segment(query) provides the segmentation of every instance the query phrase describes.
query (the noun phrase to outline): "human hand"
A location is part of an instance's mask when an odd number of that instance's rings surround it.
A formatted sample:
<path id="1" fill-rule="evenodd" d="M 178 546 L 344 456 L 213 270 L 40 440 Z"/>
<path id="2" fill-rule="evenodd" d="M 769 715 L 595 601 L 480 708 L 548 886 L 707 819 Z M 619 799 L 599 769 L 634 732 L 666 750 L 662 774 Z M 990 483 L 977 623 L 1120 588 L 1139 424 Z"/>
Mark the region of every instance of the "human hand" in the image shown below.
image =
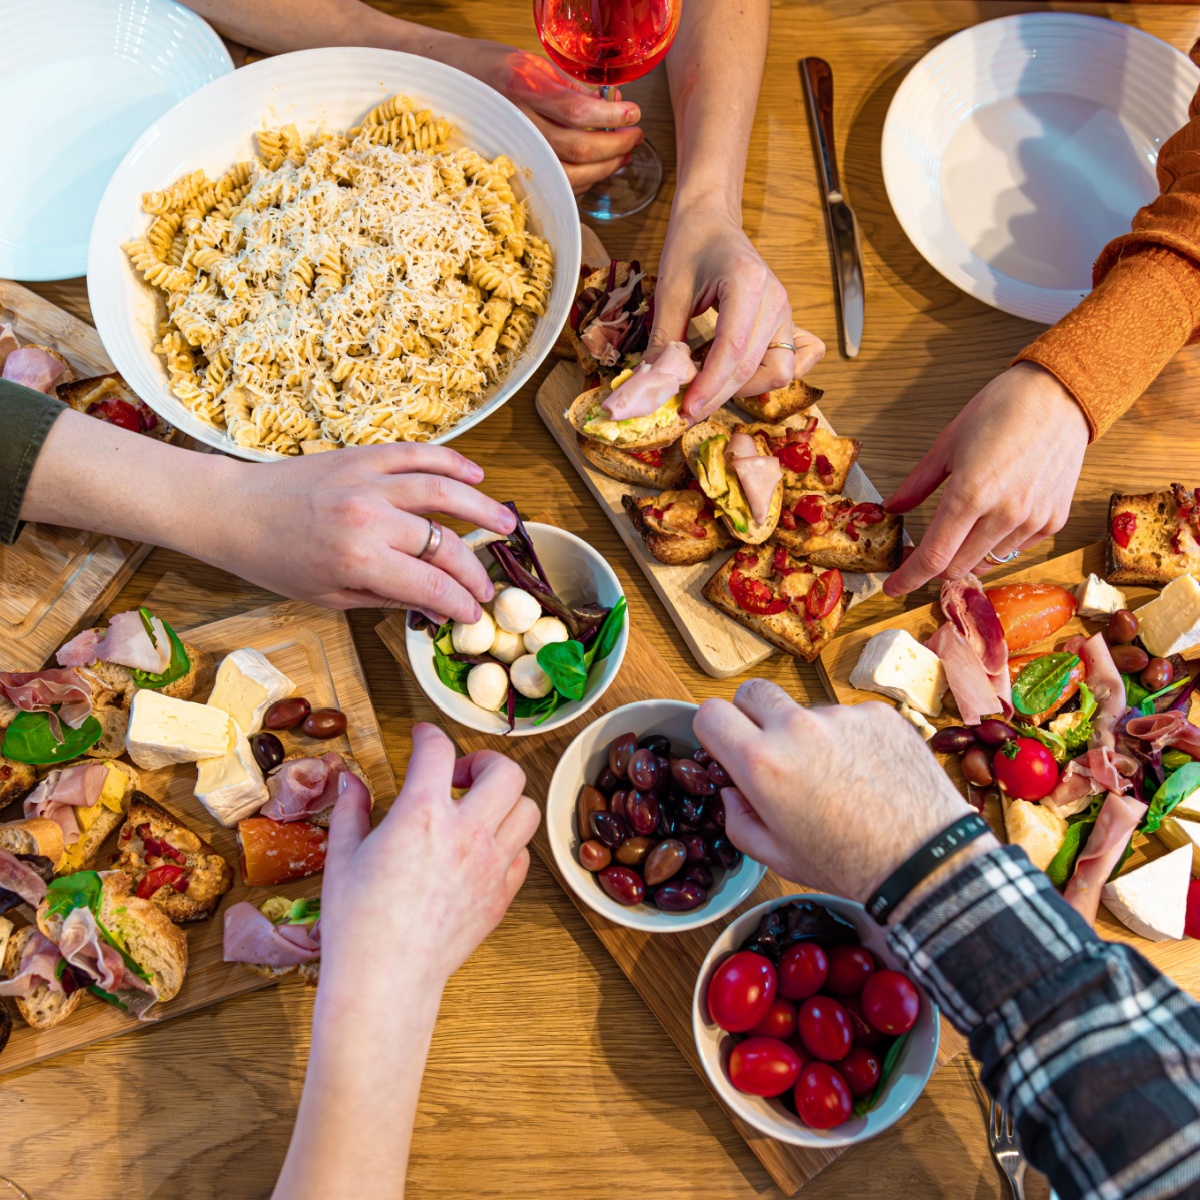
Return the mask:
<path id="1" fill-rule="evenodd" d="M 891 512 L 908 512 L 927 498 L 943 481 L 947 481 L 936 512 L 919 546 L 884 584 L 884 591 L 895 597 L 913 591 L 937 575 L 953 579 L 975 569 L 990 551 L 998 558 L 1050 536 L 1065 524 L 1089 438 L 1089 426 L 1081 408 L 1054 376 L 1036 364 L 1020 362 L 988 383 L 938 436 L 933 446 L 883 506 Z"/>
<path id="2" fill-rule="evenodd" d="M 756 678 L 740 686 L 732 703 L 714 698 L 704 702 L 694 719 L 694 732 L 705 749 L 726 768 L 736 787 L 723 789 L 727 834 L 736 846 L 786 879 L 862 902 L 919 847 L 959 817 L 971 811 L 913 728 L 890 707 L 876 703 L 808 709 L 797 704 L 776 684 Z"/>
<path id="3" fill-rule="evenodd" d="M 502 43 L 473 38 L 453 37 L 437 49 L 438 57 L 481 80 L 507 97 L 523 111 L 542 132 L 562 162 L 574 190 L 579 193 L 623 166 L 629 153 L 645 138 L 642 130 L 636 127 L 641 115 L 637 104 L 622 102 L 618 91 L 606 102 L 593 89 L 571 79 L 544 58 Z"/>
<path id="4" fill-rule="evenodd" d="M 703 366 L 684 396 L 682 412 L 693 423 L 703 420 L 734 395 L 753 396 L 783 386 L 811 370 L 824 356 L 825 346 L 818 338 L 794 325 L 787 293 L 743 232 L 739 220 L 722 205 L 689 204 L 672 212 L 660 260 L 655 295 L 655 317 L 647 354 L 651 361 L 669 341 L 685 340 L 690 318 L 715 306 L 719 312 L 713 343 Z M 774 340 L 795 344 L 796 353 L 766 346 Z"/>
<path id="5" fill-rule="evenodd" d="M 513 761 L 490 749 L 456 760 L 453 743 L 432 724 L 417 724 L 412 729 L 413 749 L 402 791 L 374 832 L 367 803 L 341 797 L 332 813 L 321 901 L 322 991 L 364 1009 L 395 1005 L 414 984 L 440 989 L 502 918 L 528 872 L 528 843 L 541 819 L 537 805 L 523 794 L 525 774 Z M 452 798 L 451 787 L 468 789 L 460 799 Z"/>
<path id="6" fill-rule="evenodd" d="M 506 535 L 516 526 L 512 512 L 475 488 L 483 479 L 483 470 L 450 448 L 409 443 L 346 448 L 267 464 L 228 461 L 225 495 L 217 507 L 230 515 L 221 525 L 200 521 L 191 553 L 281 594 L 334 608 L 365 606 L 419 608 L 435 618 L 474 622 L 494 590 L 485 568 L 452 530 L 443 528 L 441 546 L 427 562 L 418 560 L 430 536 L 427 514 L 442 513 Z"/>

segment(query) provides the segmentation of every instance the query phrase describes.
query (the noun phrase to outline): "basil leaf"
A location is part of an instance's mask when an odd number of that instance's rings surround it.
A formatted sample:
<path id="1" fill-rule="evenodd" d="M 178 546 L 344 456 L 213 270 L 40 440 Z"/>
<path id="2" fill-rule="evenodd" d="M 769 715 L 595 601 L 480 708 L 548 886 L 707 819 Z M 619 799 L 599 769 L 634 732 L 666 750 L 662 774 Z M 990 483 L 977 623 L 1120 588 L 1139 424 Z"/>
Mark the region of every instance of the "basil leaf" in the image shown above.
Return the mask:
<path id="1" fill-rule="evenodd" d="M 538 698 L 532 698 L 517 694 L 514 706 L 514 717 L 539 717 L 535 724 L 541 724 L 565 699 L 553 688 L 546 696 Z"/>
<path id="2" fill-rule="evenodd" d="M 905 1033 L 897 1037 L 888 1050 L 882 1063 L 879 1081 L 873 1093 L 868 1097 L 861 1098 L 854 1106 L 854 1115 L 864 1115 L 876 1107 L 881 1099 L 883 1091 L 895 1069 L 909 1035 Z"/>
<path id="3" fill-rule="evenodd" d="M 472 668 L 472 664 L 457 661 L 435 650 L 434 665 L 436 674 L 441 681 L 452 690 L 460 694 L 468 695 L 467 677 Z"/>
<path id="4" fill-rule="evenodd" d="M 1041 656 L 1028 664 L 1018 675 L 1012 686 L 1012 700 L 1017 711 L 1027 715 L 1035 715 L 1046 711 L 1059 699 L 1067 685 L 1072 672 L 1079 664 L 1079 656 L 1072 654 L 1056 653 Z"/>
<path id="5" fill-rule="evenodd" d="M 536 656 L 538 664 L 549 677 L 555 689 L 570 700 L 582 700 L 588 683 L 584 648 L 580 642 L 573 640 L 563 642 L 550 643 L 539 649 Z"/>
<path id="6" fill-rule="evenodd" d="M 1175 770 L 1157 790 L 1150 803 L 1146 816 L 1139 827 L 1139 832 L 1148 833 L 1155 832 L 1160 826 L 1163 819 L 1184 799 L 1200 788 L 1200 762 L 1189 762 Z"/>
<path id="7" fill-rule="evenodd" d="M 0 749 L 0 755 L 13 761 L 41 765 L 65 763 L 77 758 L 101 739 L 103 730 L 96 718 L 89 715 L 77 730 L 62 724 L 63 741 L 57 741 L 50 728 L 49 714 L 42 712 L 37 713 L 19 712 L 7 728 Z"/>
<path id="8" fill-rule="evenodd" d="M 594 661 L 601 660 L 607 657 L 614 647 L 624 625 L 627 609 L 626 597 L 621 596 L 608 614 L 597 636 L 585 655 L 585 666 L 590 669 Z"/>
<path id="9" fill-rule="evenodd" d="M 102 988 L 98 984 L 93 984 L 88 986 L 87 990 L 94 995 L 122 1011 L 126 1011 L 126 1006 L 118 997 Z"/>
<path id="10" fill-rule="evenodd" d="M 100 875 L 94 871 L 82 871 L 53 880 L 47 887 L 48 914 L 65 916 L 75 908 L 89 908 L 95 915 L 99 914 L 103 887 Z"/>
<path id="11" fill-rule="evenodd" d="M 191 668 L 190 660 L 182 642 L 174 630 L 167 622 L 162 621 L 171 647 L 170 661 L 165 671 L 158 674 L 151 674 L 136 669 L 131 673 L 137 686 L 152 689 L 159 689 L 186 676 Z M 141 607 L 140 612 L 144 626 L 153 643 L 153 632 L 151 621 L 152 614 L 147 608 Z"/>

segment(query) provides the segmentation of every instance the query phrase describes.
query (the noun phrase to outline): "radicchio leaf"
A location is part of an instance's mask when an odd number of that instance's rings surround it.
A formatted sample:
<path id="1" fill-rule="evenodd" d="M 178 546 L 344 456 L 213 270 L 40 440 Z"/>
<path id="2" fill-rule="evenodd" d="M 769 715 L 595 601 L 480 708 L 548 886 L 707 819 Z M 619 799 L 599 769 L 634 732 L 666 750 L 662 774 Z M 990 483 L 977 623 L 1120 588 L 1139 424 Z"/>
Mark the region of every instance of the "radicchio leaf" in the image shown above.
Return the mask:
<path id="1" fill-rule="evenodd" d="M 1191 678 L 1189 682 L 1180 695 L 1174 698 L 1164 697 L 1164 699 L 1172 699 L 1166 710 L 1178 710 L 1186 713 L 1190 704 L 1192 695 L 1200 682 L 1200 669 Z"/>

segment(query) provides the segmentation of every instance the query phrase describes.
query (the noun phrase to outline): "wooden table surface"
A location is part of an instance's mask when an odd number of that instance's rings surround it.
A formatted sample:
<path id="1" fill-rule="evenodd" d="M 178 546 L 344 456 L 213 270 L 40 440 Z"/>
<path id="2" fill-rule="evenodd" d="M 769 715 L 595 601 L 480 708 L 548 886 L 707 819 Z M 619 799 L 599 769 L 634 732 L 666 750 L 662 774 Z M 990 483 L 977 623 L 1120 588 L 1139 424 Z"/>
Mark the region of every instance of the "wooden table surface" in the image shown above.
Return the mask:
<path id="1" fill-rule="evenodd" d="M 780 1194 L 545 869 L 536 862 L 507 919 L 448 986 L 423 1089 L 409 1175 L 409 1195 L 424 1198 L 587 1198 L 630 1192 L 689 1200 L 743 1200 Z M 835 69 L 837 141 L 848 191 L 862 224 L 867 296 L 864 349 L 853 363 L 832 352 L 811 378 L 827 391 L 822 406 L 839 431 L 863 438 L 863 466 L 886 495 L 951 417 L 1039 329 L 958 293 L 915 253 L 888 206 L 879 162 L 880 131 L 890 99 L 912 63 L 959 28 L 1039 5 L 957 0 L 812 0 L 773 5 L 770 59 L 750 152 L 745 211 L 747 231 L 788 288 L 798 321 L 837 346 L 830 268 L 796 63 L 805 54 L 824 56 Z M 268 1195 L 286 1148 L 309 1048 L 310 994 L 284 985 L 2 1078 L 1 1169 L 41 1200 L 84 1200 L 112 1196 L 237 1200 Z M 887 1135 L 844 1156 L 801 1193 L 813 1200 L 866 1196 L 911 1200 L 1006 1196 L 990 1161 L 969 1062 L 965 1056 L 936 1076 L 911 1114 Z M 623 579 L 633 618 L 697 696 L 731 695 L 737 684 L 702 675 L 613 530 L 538 420 L 532 396 L 548 367 L 504 409 L 454 444 L 488 469 L 487 489 L 529 511 L 551 507 L 605 553 Z M 1200 350 L 1183 353 L 1128 415 L 1088 456 L 1069 526 L 1037 553 L 1060 553 L 1098 538 L 1109 492 L 1200 479 L 1200 442 L 1190 435 Z M 147 602 L 183 626 L 246 611 L 271 599 L 259 589 L 175 554 L 155 550 L 112 608 Z M 429 711 L 373 634 L 378 612 L 352 614 L 356 639 L 396 775 L 404 774 L 411 723 Z M 405 13 L 430 24 L 538 49 L 525 0 L 448 0 L 403 6 Z M 1134 24 L 1186 50 L 1200 33 L 1200 9 L 1062 4 Z M 612 253 L 656 261 L 668 215 L 669 189 L 643 214 L 602 231 Z M 673 151 L 665 75 L 658 71 L 627 89 L 642 104 L 650 134 L 671 167 Z M 802 700 L 824 699 L 814 670 L 777 655 L 761 670 Z M 82 280 L 36 289 L 81 316 L 89 314 Z M 854 611 L 854 622 L 870 622 L 897 608 L 880 597 Z"/>

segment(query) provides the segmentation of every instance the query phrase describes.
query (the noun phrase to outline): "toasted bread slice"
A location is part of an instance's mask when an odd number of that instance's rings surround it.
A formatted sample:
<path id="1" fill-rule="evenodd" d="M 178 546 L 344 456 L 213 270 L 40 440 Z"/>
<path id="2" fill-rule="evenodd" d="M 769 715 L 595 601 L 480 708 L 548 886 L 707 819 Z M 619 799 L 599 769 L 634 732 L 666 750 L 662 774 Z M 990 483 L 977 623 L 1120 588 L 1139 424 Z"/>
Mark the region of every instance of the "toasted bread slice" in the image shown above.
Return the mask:
<path id="1" fill-rule="evenodd" d="M 733 538 L 751 545 L 763 543 L 774 533 L 781 514 L 784 486 L 781 478 L 774 491 L 766 520 L 762 522 L 755 521 L 752 515 L 747 516 L 745 528 L 741 530 L 724 508 L 719 497 L 709 496 L 714 503 L 723 523 Z M 710 419 L 691 427 L 685 435 L 682 443 L 684 455 L 690 470 L 704 487 L 704 479 L 698 465 L 702 446 L 711 439 L 717 437 L 729 437 L 731 430 L 723 423 Z M 738 496 L 745 500 L 733 469 L 727 468 L 727 477 L 731 491 L 736 487 Z"/>
<path id="2" fill-rule="evenodd" d="M 34 765 L 11 760 L 0 756 L 0 811 L 30 791 L 37 784 L 37 769 Z M 19 710 L 0 692 L 0 738 Z"/>
<path id="3" fill-rule="evenodd" d="M 783 547 L 772 541 L 764 545 L 739 549 L 704 585 L 702 593 L 712 604 L 783 651 L 808 662 L 814 661 L 836 633 L 851 597 L 845 590 L 830 612 L 819 620 L 808 617 L 804 609 L 804 597 L 822 573 L 800 559 L 794 558 Z M 760 614 L 747 611 L 736 600 L 730 586 L 731 577 L 735 571 L 751 580 L 764 582 L 774 597 L 789 600 L 788 610 L 773 614 Z M 776 552 L 783 556 L 782 564 L 789 574 L 780 575 L 776 568 Z"/>
<path id="4" fill-rule="evenodd" d="M 80 838 L 63 851 L 70 856 L 69 861 L 62 856 L 55 860 L 57 873 L 61 874 L 95 868 L 103 844 L 109 835 L 122 824 L 133 794 L 140 785 L 140 777 L 136 768 L 125 761 L 111 760 L 107 764 L 122 774 L 126 781 L 117 812 L 99 802 L 77 814 L 77 820 L 81 827 Z"/>
<path id="5" fill-rule="evenodd" d="M 799 430 L 811 453 L 811 461 L 806 471 L 801 473 L 788 466 L 788 455 L 780 455 L 785 487 L 795 490 L 836 494 L 843 492 L 850 470 L 856 461 L 861 448 L 861 440 L 836 435 L 815 425 L 815 421 L 799 417 L 776 424 L 759 422 L 734 425 L 734 431 L 765 435 L 773 451 L 777 452 L 787 441 L 795 439 Z"/>
<path id="6" fill-rule="evenodd" d="M 606 263 L 580 281 L 575 302 L 576 327 L 572 328 L 569 320 L 563 332 L 585 377 L 598 375 L 606 381 L 623 369 L 619 363 L 611 366 L 602 366 L 580 339 L 579 332 L 585 331 L 592 318 L 598 314 L 600 306 L 607 295 L 610 263 Z M 633 265 L 626 261 L 617 261 L 614 287 L 619 288 L 629 281 Z M 643 301 L 648 301 L 655 291 L 656 277 L 648 273 L 641 281 Z"/>
<path id="7" fill-rule="evenodd" d="M 311 987 L 316 987 L 319 981 L 320 963 L 319 958 L 299 965 L 283 967 L 274 967 L 256 964 L 242 964 L 247 970 L 266 979 L 277 980 L 293 974 L 298 975 L 302 982 Z"/>
<path id="8" fill-rule="evenodd" d="M 57 864 L 61 858 L 65 847 L 63 831 L 57 822 L 44 817 L 35 817 L 0 825 L 0 848 L 14 855 L 38 855 L 48 859 L 52 863 Z"/>
<path id="9" fill-rule="evenodd" d="M 120 854 L 113 867 L 130 875 L 135 890 L 156 866 L 173 863 L 186 871 L 186 888 L 181 892 L 167 882 L 156 889 L 148 898 L 176 923 L 207 919 L 215 912 L 221 898 L 232 886 L 234 873 L 224 858 L 207 842 L 171 813 L 144 793 L 136 792 L 131 799 L 128 812 L 119 836 Z"/>
<path id="10" fill-rule="evenodd" d="M 1200 543 L 1198 539 L 1200 507 L 1197 491 L 1190 491 L 1181 484 L 1173 484 L 1169 490 L 1139 494 L 1111 494 L 1106 551 L 1106 578 L 1113 584 L 1162 585 L 1184 574 L 1200 575 Z M 1123 547 L 1113 536 L 1114 522 L 1133 525 L 1124 530 L 1128 544 Z"/>
<path id="11" fill-rule="evenodd" d="M 858 504 L 849 498 L 785 489 L 780 525 L 775 532 L 775 540 L 816 567 L 858 572 L 892 571 L 900 566 L 903 546 L 903 517 L 885 512 L 880 504 Z M 811 524 L 805 515 L 818 517 Z"/>
<path id="12" fill-rule="evenodd" d="M 576 444 L 580 452 L 589 462 L 611 478 L 630 484 L 667 490 L 685 487 L 690 476 L 679 441 L 659 449 L 631 452 L 576 433 Z"/>
<path id="13" fill-rule="evenodd" d="M 578 434 L 605 445 L 624 450 L 645 451 L 667 447 L 678 441 L 688 430 L 688 424 L 676 408 L 668 420 L 648 428 L 635 429 L 635 423 L 649 418 L 631 418 L 626 421 L 609 423 L 617 427 L 613 441 L 597 437 L 587 429 L 587 422 L 602 414 L 601 402 L 612 393 L 607 383 L 579 395 L 567 412 L 567 418 Z"/>
<path id="14" fill-rule="evenodd" d="M 717 521 L 707 497 L 689 489 L 666 491 L 652 497 L 639 497 L 629 494 L 622 496 L 622 504 L 634 527 L 643 538 L 650 554 L 665 565 L 692 565 L 706 561 L 719 550 L 735 544 L 723 523 Z M 703 507 L 696 506 L 697 499 Z M 698 537 L 697 530 L 704 530 Z"/>
<path id="15" fill-rule="evenodd" d="M 210 688 L 215 677 L 215 661 L 212 654 L 181 638 L 182 643 L 189 660 L 189 668 L 186 674 L 176 680 L 157 689 L 161 694 L 179 699 L 189 700 L 198 693 Z M 82 669 L 88 672 L 108 690 L 126 694 L 130 702 L 137 686 L 132 669 L 123 665 L 97 660 Z M 105 627 L 97 627 L 96 632 L 102 636 L 105 631 Z M 93 705 L 95 710 L 96 701 L 94 696 Z"/>
<path id="16" fill-rule="evenodd" d="M 175 428 L 156 414 L 135 394 L 118 371 L 107 374 L 60 383 L 56 388 L 58 398 L 77 411 L 106 420 L 102 414 L 92 411 L 94 407 L 108 401 L 120 401 L 134 409 L 141 419 L 143 427 L 139 432 L 164 442 L 171 442 L 175 435 Z"/>
<path id="17" fill-rule="evenodd" d="M 77 1008 L 84 994 L 84 989 L 77 990 L 68 996 L 62 990 L 53 990 L 47 982 L 36 987 L 27 997 L 14 997 L 15 1005 L 22 1018 L 33 1028 L 49 1029 L 66 1020 Z M 7 978 L 13 978 L 19 973 L 21 956 L 29 940 L 38 929 L 31 925 L 18 930 L 10 936 L 4 955 L 4 970 Z"/>
<path id="18" fill-rule="evenodd" d="M 812 386 L 801 380 L 794 380 L 784 387 L 751 397 L 736 397 L 732 402 L 760 422 L 778 423 L 813 406 L 824 394 L 823 390 Z"/>
<path id="19" fill-rule="evenodd" d="M 361 766 L 351 754 L 341 751 L 337 751 L 346 767 L 366 785 L 373 806 L 375 797 L 369 779 Z M 309 823 L 328 829 L 334 805 L 327 809 L 308 818 Z M 296 753 L 288 756 L 285 761 L 312 756 L 302 753 Z"/>

